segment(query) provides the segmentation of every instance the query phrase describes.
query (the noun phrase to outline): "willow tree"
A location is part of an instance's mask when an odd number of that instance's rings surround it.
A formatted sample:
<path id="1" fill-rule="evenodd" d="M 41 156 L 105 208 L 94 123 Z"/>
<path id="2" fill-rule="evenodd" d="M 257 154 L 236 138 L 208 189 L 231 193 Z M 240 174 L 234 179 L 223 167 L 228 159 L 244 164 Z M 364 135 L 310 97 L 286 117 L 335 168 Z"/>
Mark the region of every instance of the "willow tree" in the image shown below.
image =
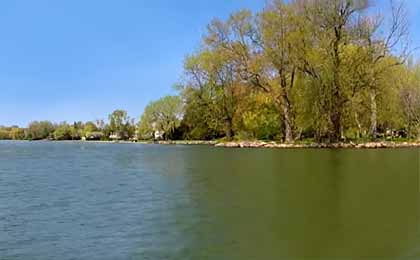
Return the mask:
<path id="1" fill-rule="evenodd" d="M 359 18 L 359 25 L 357 33 L 358 38 L 357 45 L 365 50 L 365 54 L 361 60 L 359 60 L 359 65 L 364 64 L 363 70 L 359 70 L 362 77 L 361 81 L 368 90 L 370 102 L 370 120 L 369 133 L 372 138 L 376 138 L 377 132 L 378 108 L 377 101 L 379 96 L 389 93 L 383 88 L 388 85 L 383 82 L 392 72 L 392 68 L 396 66 L 402 66 L 407 60 L 410 51 L 407 37 L 408 37 L 407 15 L 403 2 L 396 3 L 390 0 L 390 19 L 385 19 L 382 15 L 374 16 L 367 16 Z"/>
<path id="2" fill-rule="evenodd" d="M 293 104 L 292 93 L 296 84 L 300 66 L 298 54 L 301 50 L 297 47 L 303 38 L 301 27 L 303 18 L 300 13 L 299 6 L 295 3 L 284 3 L 284 1 L 279 0 L 273 2 L 260 16 L 260 22 L 259 26 L 261 33 L 261 41 L 260 46 L 262 46 L 264 61 L 266 65 L 265 71 L 269 78 L 266 82 L 273 82 L 270 91 L 276 94 L 275 99 L 282 109 L 283 123 L 286 142 L 292 142 L 294 138 L 295 120 L 294 107 L 298 104 Z M 276 86 L 279 86 L 276 92 Z"/>
<path id="3" fill-rule="evenodd" d="M 234 65 L 225 53 L 223 49 L 219 48 L 210 48 L 208 46 L 196 54 L 188 57 L 185 63 L 185 67 L 186 81 L 182 89 L 184 96 L 187 100 L 186 108 L 189 112 L 186 116 L 186 120 L 191 118 L 191 113 L 198 113 L 201 119 L 206 119 L 206 125 L 214 132 L 223 131 L 227 138 L 231 139 L 235 133 L 233 123 L 236 112 L 238 99 L 236 93 L 238 87 L 238 83 L 235 76 Z M 192 104 L 199 109 L 195 111 L 190 109 Z"/>
<path id="4" fill-rule="evenodd" d="M 404 65 L 408 49 L 404 39 L 407 33 L 403 5 L 396 5 L 391 1 L 391 18 L 388 25 L 383 17 L 372 15 L 370 0 L 272 0 L 261 13 L 254 14 L 246 10 L 235 12 L 226 21 L 214 20 L 208 27 L 208 31 L 204 37 L 201 51 L 189 58 L 186 63 L 187 87 L 184 96 L 187 100 L 186 123 L 193 117 L 196 125 L 207 126 L 209 131 L 203 131 L 217 136 L 218 129 L 223 128 L 226 136 L 231 137 L 238 131 L 252 128 L 253 136 L 257 135 L 256 125 L 263 116 L 256 107 L 261 106 L 273 111 L 271 103 L 275 104 L 278 115 L 278 125 L 285 142 L 291 142 L 300 137 L 302 132 L 317 139 L 326 138 L 331 142 L 340 141 L 350 129 L 357 127 L 359 135 L 363 132 L 375 138 L 379 124 L 386 125 L 396 125 L 397 120 L 386 120 L 387 115 L 396 110 L 397 89 L 389 83 L 391 78 L 396 76 L 393 69 L 398 65 Z M 386 108 L 386 102 L 393 100 L 393 110 Z M 250 102 L 244 99 L 258 99 L 265 102 Z M 241 123 L 234 125 L 238 118 L 243 118 Z"/>
<path id="5" fill-rule="evenodd" d="M 127 111 L 123 110 L 115 110 L 108 116 L 109 122 L 109 131 L 111 135 L 116 135 L 117 140 L 118 139 L 127 139 L 133 136 L 134 134 L 135 128 L 134 119 L 131 119 L 128 115 Z"/>
<path id="6" fill-rule="evenodd" d="M 293 47 L 299 25 L 293 5 L 286 4 L 281 1 L 277 1 L 258 16 L 254 16 L 249 10 L 242 10 L 231 15 L 229 19 L 225 22 L 217 20 L 210 25 L 209 35 L 206 38 L 206 43 L 214 48 L 222 49 L 226 57 L 233 62 L 238 79 L 243 85 L 259 90 L 271 96 L 276 104 L 281 115 L 282 121 L 277 124 L 283 128 L 284 138 L 285 142 L 293 142 L 293 137 L 294 123 L 293 108 L 291 97 L 291 92 L 295 83 L 297 71 L 297 66 L 294 58 Z"/>
<path id="7" fill-rule="evenodd" d="M 154 138 L 154 133 L 157 131 L 164 133 L 164 138 L 167 140 L 171 138 L 176 129 L 180 126 L 183 115 L 183 102 L 179 96 L 167 96 L 155 101 L 154 101 L 147 105 L 143 114 L 141 117 L 138 128 L 140 136 L 144 139 L 149 139 Z"/>
<path id="8" fill-rule="evenodd" d="M 204 39 L 204 43 L 206 47 L 213 55 L 213 73 L 217 76 L 210 82 L 219 89 L 223 89 L 222 96 L 223 100 L 222 105 L 225 117 L 226 136 L 229 138 L 234 135 L 233 129 L 234 117 L 236 113 L 239 100 L 238 95 L 239 90 L 245 85 L 243 74 L 249 68 L 251 41 L 254 29 L 251 22 L 252 18 L 252 14 L 248 10 L 244 10 L 233 14 L 226 22 L 216 19 L 208 26 L 208 32 Z"/>
<path id="9" fill-rule="evenodd" d="M 410 70 L 405 70 L 405 72 L 401 73 L 402 77 L 398 83 L 402 85 L 400 92 L 401 104 L 405 126 L 408 132 L 409 137 L 414 138 L 420 139 L 420 65 L 417 65 L 410 68 Z"/>
<path id="10" fill-rule="evenodd" d="M 348 78 L 345 72 L 349 64 L 346 58 L 346 48 L 358 39 L 353 32 L 358 30 L 359 24 L 359 18 L 363 16 L 368 7 L 368 2 L 363 0 L 314 0 L 312 1 L 305 1 L 304 15 L 309 34 L 305 35 L 305 48 L 309 49 L 302 58 L 304 66 L 304 72 L 313 79 L 319 89 L 319 98 L 323 100 L 320 107 L 328 117 L 329 131 L 329 140 L 335 142 L 340 140 L 342 136 L 345 107 L 350 98 L 348 89 L 349 85 Z"/>
<path id="11" fill-rule="evenodd" d="M 201 51 L 193 55 L 188 56 L 184 63 L 184 70 L 185 80 L 178 87 L 185 102 L 185 114 L 183 119 L 183 123 L 186 127 L 185 139 L 211 139 L 214 137 L 219 137 L 219 132 L 222 132 L 223 124 L 222 116 L 220 116 L 218 105 L 218 97 L 216 92 L 212 87 L 210 83 L 210 75 L 209 68 L 206 61 L 209 53 L 204 51 Z"/>

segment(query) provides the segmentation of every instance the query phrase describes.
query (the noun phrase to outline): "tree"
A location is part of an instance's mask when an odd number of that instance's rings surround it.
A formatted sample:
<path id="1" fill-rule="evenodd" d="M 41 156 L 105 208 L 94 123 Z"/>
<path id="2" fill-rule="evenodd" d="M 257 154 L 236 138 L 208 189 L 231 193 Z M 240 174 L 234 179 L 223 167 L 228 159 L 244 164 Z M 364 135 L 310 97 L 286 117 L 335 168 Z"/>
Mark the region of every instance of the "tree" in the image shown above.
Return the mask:
<path id="1" fill-rule="evenodd" d="M 212 72 L 217 75 L 220 81 L 211 82 L 215 87 L 223 89 L 222 96 L 222 109 L 225 119 L 226 138 L 230 139 L 235 135 L 234 124 L 238 116 L 237 112 L 237 108 L 240 104 L 242 95 L 246 86 L 249 82 L 249 78 L 251 78 L 255 75 L 252 57 L 256 46 L 253 42 L 257 35 L 257 29 L 254 22 L 254 18 L 251 12 L 247 10 L 241 10 L 231 15 L 227 21 L 214 20 L 208 27 L 208 34 L 204 37 L 204 41 L 209 51 L 213 53 L 217 59 L 216 65 L 211 66 L 216 69 Z"/>
<path id="2" fill-rule="evenodd" d="M 59 140 L 57 141 L 64 140 L 71 140 L 72 138 L 72 127 L 68 124 L 65 122 L 61 122 L 56 128 L 53 134 L 54 138 L 54 140 Z"/>
<path id="3" fill-rule="evenodd" d="M 92 133 L 96 132 L 98 131 L 98 127 L 97 126 L 94 122 L 89 121 L 85 123 L 83 127 L 82 135 L 85 137 L 91 134 Z"/>
<path id="4" fill-rule="evenodd" d="M 10 138 L 14 140 L 23 140 L 25 138 L 25 134 L 24 130 L 18 127 L 13 127 L 10 132 Z"/>
<path id="5" fill-rule="evenodd" d="M 10 134 L 10 133 L 7 129 L 3 128 L 0 128 L 0 140 L 7 140 L 11 139 Z"/>
<path id="6" fill-rule="evenodd" d="M 240 118 L 240 122 L 238 122 L 239 128 L 238 132 L 239 134 L 239 138 L 263 140 L 272 140 L 274 139 L 279 140 L 282 134 L 283 134 L 279 128 L 280 116 L 281 116 L 278 112 L 278 108 L 271 96 L 259 91 L 258 91 L 248 93 L 248 96 L 244 97 L 244 102 L 239 103 L 242 105 L 238 108 Z"/>
<path id="7" fill-rule="evenodd" d="M 182 119 L 183 113 L 183 104 L 181 98 L 178 96 L 166 96 L 156 101 L 152 102 L 146 107 L 144 112 L 140 120 L 139 127 L 139 133 L 143 139 L 149 139 L 154 138 L 154 133 L 157 131 L 164 132 L 164 139 L 170 139 L 175 130 L 179 127 Z"/>
<path id="8" fill-rule="evenodd" d="M 261 32 L 261 43 L 264 53 L 264 59 L 268 66 L 269 75 L 271 75 L 271 81 L 276 82 L 280 89 L 276 91 L 274 84 L 270 84 L 268 89 L 274 94 L 275 101 L 282 109 L 284 132 L 286 142 L 292 142 L 294 138 L 294 120 L 292 100 L 292 91 L 295 85 L 298 71 L 298 65 L 295 53 L 295 42 L 299 35 L 299 29 L 298 31 L 299 21 L 293 4 L 286 4 L 282 1 L 276 1 L 271 7 L 262 13 L 260 22 Z"/>
<path id="9" fill-rule="evenodd" d="M 111 133 L 111 134 L 115 135 L 116 140 L 117 139 L 126 139 L 130 138 L 128 129 L 130 124 L 130 119 L 126 111 L 122 110 L 116 110 L 111 114 L 109 116 L 109 129 Z"/>
<path id="10" fill-rule="evenodd" d="M 343 116 L 345 105 L 349 100 L 349 96 L 346 87 L 349 86 L 344 70 L 348 64 L 344 54 L 345 48 L 357 40 L 351 32 L 357 30 L 359 24 L 358 19 L 368 7 L 367 2 L 362 0 L 357 1 L 341 0 L 320 0 L 318 1 L 307 1 L 307 7 L 305 10 L 306 24 L 309 28 L 310 34 L 305 35 L 304 39 L 306 51 L 302 57 L 303 61 L 303 70 L 308 76 L 312 77 L 315 86 L 319 88 L 319 92 L 322 102 L 319 107 L 323 110 L 322 112 L 328 115 L 329 125 L 329 139 L 334 142 L 339 141 L 342 135 L 342 130 Z"/>
<path id="11" fill-rule="evenodd" d="M 40 140 L 52 137 L 52 133 L 54 132 L 55 128 L 53 124 L 49 121 L 34 121 L 29 124 L 25 134 L 26 135 L 26 139 L 31 140 Z"/>
<path id="12" fill-rule="evenodd" d="M 405 78 L 400 81 L 403 85 L 400 92 L 401 102 L 404 119 L 406 128 L 410 137 L 415 138 L 420 138 L 420 65 L 418 65 L 405 75 Z"/>

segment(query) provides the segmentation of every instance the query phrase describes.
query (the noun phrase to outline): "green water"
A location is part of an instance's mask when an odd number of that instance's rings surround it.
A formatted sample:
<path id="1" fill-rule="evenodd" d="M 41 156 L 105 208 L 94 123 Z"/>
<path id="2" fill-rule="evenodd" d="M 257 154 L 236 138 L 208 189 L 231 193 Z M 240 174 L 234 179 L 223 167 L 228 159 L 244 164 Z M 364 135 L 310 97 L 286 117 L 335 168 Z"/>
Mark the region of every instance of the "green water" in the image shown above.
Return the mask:
<path id="1" fill-rule="evenodd" d="M 254 259 L 420 259 L 419 198 L 419 150 L 411 149 L 389 150 L 263 150 L 227 149 L 202 146 L 165 146 L 69 143 L 24 143 L 0 142 L 0 259 Z"/>

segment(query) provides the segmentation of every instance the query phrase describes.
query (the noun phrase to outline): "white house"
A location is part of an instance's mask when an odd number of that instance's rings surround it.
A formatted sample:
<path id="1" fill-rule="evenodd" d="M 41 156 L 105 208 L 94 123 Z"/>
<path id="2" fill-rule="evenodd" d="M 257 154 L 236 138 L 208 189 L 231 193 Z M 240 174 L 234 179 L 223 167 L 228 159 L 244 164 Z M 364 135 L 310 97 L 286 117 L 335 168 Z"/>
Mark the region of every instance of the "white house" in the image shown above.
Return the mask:
<path id="1" fill-rule="evenodd" d="M 165 132 L 162 130 L 158 130 L 157 124 L 155 121 L 153 124 L 152 122 L 153 136 L 155 140 L 162 140 L 164 137 Z"/>

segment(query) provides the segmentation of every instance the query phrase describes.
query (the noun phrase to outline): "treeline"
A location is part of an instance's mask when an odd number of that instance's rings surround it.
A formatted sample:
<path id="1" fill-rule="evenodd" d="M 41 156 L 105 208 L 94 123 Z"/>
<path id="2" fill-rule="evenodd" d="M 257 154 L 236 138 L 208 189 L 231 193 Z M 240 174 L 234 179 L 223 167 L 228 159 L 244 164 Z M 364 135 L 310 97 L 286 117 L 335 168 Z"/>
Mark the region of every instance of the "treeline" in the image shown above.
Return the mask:
<path id="1" fill-rule="evenodd" d="M 125 110 L 115 110 L 108 118 L 108 122 L 101 120 L 92 121 L 84 123 L 82 122 L 74 122 L 72 125 L 65 122 L 59 123 L 53 123 L 49 121 L 36 121 L 32 122 L 25 128 L 19 128 L 18 126 L 6 127 L 0 127 L 0 140 L 55 140 L 59 141 L 66 140 L 100 140 L 104 141 L 111 140 L 135 140 L 137 127 L 134 120 L 130 118 Z"/>
<path id="2" fill-rule="evenodd" d="M 183 104 L 183 118 L 176 124 L 184 139 L 212 139 L 216 138 L 259 139 L 275 139 L 290 142 L 309 138 L 321 142 L 335 142 L 353 139 L 369 139 L 401 137 L 416 138 L 420 136 L 420 66 L 411 61 L 406 14 L 403 4 L 390 1 L 389 19 L 377 14 L 373 2 L 365 0 L 303 0 L 279 1 L 269 3 L 262 12 L 254 14 L 246 9 L 235 13 L 224 21 L 217 19 L 210 23 L 199 50 L 186 58 L 184 79 L 178 87 Z"/>
<path id="3" fill-rule="evenodd" d="M 411 60 L 406 14 L 403 5 L 390 1 L 389 19 L 377 14 L 373 2 L 366 0 L 301 0 L 283 1 L 279 0 L 270 2 L 259 14 L 244 9 L 233 14 L 225 21 L 216 19 L 209 24 L 199 49 L 185 58 L 183 80 L 176 86 L 179 96 L 168 96 L 148 104 L 137 125 L 123 110 L 114 111 L 106 124 L 102 121 L 69 125 L 65 123 L 33 122 L 26 129 L 4 128 L 0 130 L 0 137 L 34 139 L 76 140 L 80 139 L 121 140 L 181 139 L 192 140 L 235 139 L 259 139 L 292 142 L 303 140 L 313 140 L 319 142 L 332 142 L 389 138 L 416 139 L 420 137 L 420 65 Z"/>

